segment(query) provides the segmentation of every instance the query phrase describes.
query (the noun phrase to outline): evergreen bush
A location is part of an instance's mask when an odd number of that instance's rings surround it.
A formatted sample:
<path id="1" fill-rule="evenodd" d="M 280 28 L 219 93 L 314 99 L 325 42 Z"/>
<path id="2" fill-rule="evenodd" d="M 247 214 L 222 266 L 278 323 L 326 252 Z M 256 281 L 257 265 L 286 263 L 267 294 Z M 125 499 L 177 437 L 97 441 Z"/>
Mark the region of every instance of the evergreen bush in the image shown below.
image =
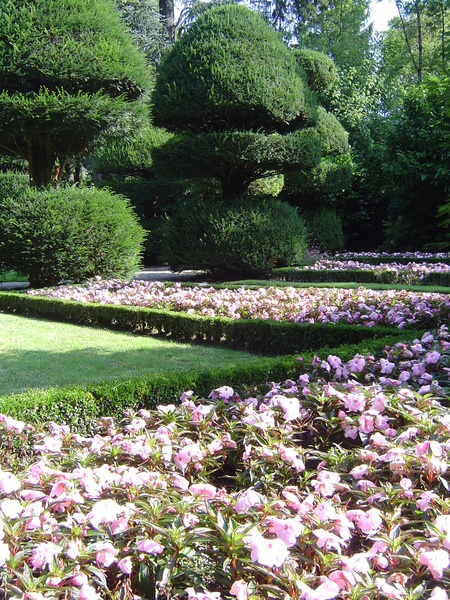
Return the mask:
<path id="1" fill-rule="evenodd" d="M 127 199 L 113 194 L 108 189 L 83 188 L 62 186 L 57 189 L 38 190 L 30 188 L 21 193 L 0 197 L 0 254 L 6 267 L 28 275 L 32 287 L 54 285 L 63 280 L 78 282 L 97 275 L 105 277 L 127 277 L 133 275 L 139 268 L 142 245 L 145 235 Z"/>
<path id="2" fill-rule="evenodd" d="M 325 207 L 321 207 L 311 215 L 306 221 L 312 245 L 317 248 L 322 252 L 327 252 L 332 253 L 343 249 L 344 239 L 340 217 L 331 209 Z"/>
<path id="3" fill-rule="evenodd" d="M 219 277 L 256 277 L 269 275 L 275 267 L 298 264 L 302 260 L 307 243 L 307 233 L 306 228 L 296 209 L 287 204 L 271 198 L 254 198 L 246 197 L 227 202 L 209 202 L 203 199 L 194 199 L 177 211 L 166 223 L 162 247 L 163 259 L 173 270 L 192 268 L 205 270 Z"/>

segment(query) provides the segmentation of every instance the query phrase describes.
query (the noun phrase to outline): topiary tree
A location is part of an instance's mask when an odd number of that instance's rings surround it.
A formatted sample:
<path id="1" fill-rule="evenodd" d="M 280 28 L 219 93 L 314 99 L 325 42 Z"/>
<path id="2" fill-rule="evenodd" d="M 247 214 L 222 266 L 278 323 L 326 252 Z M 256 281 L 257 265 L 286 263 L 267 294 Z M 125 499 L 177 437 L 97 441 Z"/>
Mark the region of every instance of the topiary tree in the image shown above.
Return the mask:
<path id="1" fill-rule="evenodd" d="M 294 172 L 289 173 L 285 180 L 285 187 L 283 191 L 283 197 L 293 204 L 310 213 L 317 211 L 327 206 L 334 205 L 336 194 L 346 189 L 350 186 L 352 178 L 352 167 L 349 153 L 348 136 L 336 117 L 319 106 L 316 128 L 322 142 L 321 148 L 322 154 L 320 162 L 311 169 L 299 169 Z M 337 70 L 332 60 L 322 53 L 311 50 L 303 49 L 294 51 L 298 63 L 305 72 L 308 83 L 321 100 L 325 100 L 327 91 L 335 84 L 337 77 Z M 312 213 L 308 217 L 312 220 Z"/>
<path id="2" fill-rule="evenodd" d="M 207 10 L 174 45 L 163 61 L 157 78 L 153 95 L 153 123 L 177 134 L 165 144 L 154 150 L 154 167 L 161 175 L 191 178 L 217 178 L 221 183 L 224 196 L 231 197 L 246 194 L 249 184 L 258 179 L 301 169 L 307 171 L 319 164 L 323 145 L 328 143 L 328 132 L 317 129 L 318 117 L 317 102 L 306 81 L 305 73 L 297 63 L 293 53 L 259 15 L 245 7 L 237 5 L 226 5 Z"/>
<path id="3" fill-rule="evenodd" d="M 91 145 L 107 127 L 117 122 L 149 86 L 149 71 L 143 57 L 133 44 L 132 39 L 111 0 L 5 0 L 0 3 L 0 152 L 28 160 L 30 184 L 43 187 L 53 180 L 58 181 L 68 156 L 80 153 Z"/>

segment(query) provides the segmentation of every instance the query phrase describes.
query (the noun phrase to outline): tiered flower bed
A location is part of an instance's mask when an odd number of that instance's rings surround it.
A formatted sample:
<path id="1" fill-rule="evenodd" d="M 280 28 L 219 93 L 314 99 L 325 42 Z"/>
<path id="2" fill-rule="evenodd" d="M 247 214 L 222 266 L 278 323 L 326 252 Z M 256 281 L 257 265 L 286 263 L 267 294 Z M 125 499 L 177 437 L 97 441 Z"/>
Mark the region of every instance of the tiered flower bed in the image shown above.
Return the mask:
<path id="1" fill-rule="evenodd" d="M 302 289 L 291 287 L 278 288 L 274 287 L 253 290 L 241 288 L 233 290 L 198 287 L 183 287 L 179 284 L 168 285 L 157 282 L 134 281 L 128 282 L 95 280 L 84 286 L 62 286 L 56 289 L 38 290 L 29 293 L 63 299 L 104 304 L 129 305 L 166 309 L 214 317 L 219 316 L 235 319 L 270 319 L 302 323 L 346 323 L 366 326 L 385 325 L 416 328 L 435 327 L 449 319 L 450 309 L 450 296 L 443 294 L 417 293 L 402 291 L 377 291 L 361 288 L 356 290 L 316 288 Z"/>
<path id="2" fill-rule="evenodd" d="M 155 411 L 142 410 L 119 423 L 102 418 L 97 435 L 86 438 L 53 423 L 37 428 L 0 416 L 0 448 L 3 458 L 0 473 L 0 591 L 7 599 L 42 600 L 46 598 L 81 600 L 175 598 L 204 600 L 226 598 L 326 599 L 447 598 L 450 587 L 450 516 L 448 458 L 450 449 L 449 378 L 450 337 L 445 326 L 436 335 L 428 333 L 410 345 L 397 344 L 379 361 L 370 356 L 356 356 L 346 365 L 336 356 L 316 357 L 297 381 L 275 382 L 267 393 L 252 389 L 241 399 L 226 385 L 212 392 L 208 400 L 196 398 L 187 390 L 178 406 L 161 406 Z"/>

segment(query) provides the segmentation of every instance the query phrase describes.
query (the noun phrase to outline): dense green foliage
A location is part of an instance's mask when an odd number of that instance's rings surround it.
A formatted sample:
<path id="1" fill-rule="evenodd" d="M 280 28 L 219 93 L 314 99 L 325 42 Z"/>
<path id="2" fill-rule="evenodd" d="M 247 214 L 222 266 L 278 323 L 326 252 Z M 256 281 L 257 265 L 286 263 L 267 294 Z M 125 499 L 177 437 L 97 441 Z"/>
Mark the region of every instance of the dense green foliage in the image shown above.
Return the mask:
<path id="1" fill-rule="evenodd" d="M 81 281 L 89 277 L 100 275 L 107 277 L 126 277 L 134 274 L 139 267 L 144 233 L 127 199 L 112 194 L 106 190 L 62 186 L 55 190 L 38 190 L 31 188 L 23 192 L 15 188 L 14 194 L 0 197 L 0 254 L 6 267 L 29 275 L 30 285 L 36 287 L 56 284 L 63 280 Z"/>
<path id="2" fill-rule="evenodd" d="M 450 147 L 449 143 L 450 115 L 446 108 L 446 101 L 449 91 L 449 79 L 431 78 L 419 86 L 411 88 L 406 96 L 401 108 L 393 114 L 386 139 L 386 160 L 391 178 L 392 199 L 389 209 L 387 223 L 387 239 L 385 246 L 389 249 L 403 250 L 434 249 L 450 249 L 450 241 L 448 232 L 438 227 L 438 210 L 448 200 L 450 175 Z"/>
<path id="3" fill-rule="evenodd" d="M 249 198 L 236 198 L 233 202 L 207 201 L 202 199 L 188 200 L 185 206 L 180 206 L 173 216 L 167 221 L 163 243 L 162 258 L 174 270 L 189 268 L 205 270 L 217 276 L 228 277 L 262 276 L 270 274 L 274 267 L 298 264 L 302 259 L 307 243 L 307 231 L 295 208 L 275 199 L 267 198 Z"/>
<path id="4" fill-rule="evenodd" d="M 172 131 L 198 131 L 261 130 L 269 132 L 281 130 L 294 121 L 315 123 L 315 104 L 307 87 L 299 72 L 292 54 L 275 33 L 264 22 L 259 15 L 241 6 L 229 5 L 209 10 L 200 17 L 175 44 L 162 63 L 156 82 L 153 97 L 153 116 L 156 124 L 167 128 Z"/>
<path id="5" fill-rule="evenodd" d="M 342 228 L 341 220 L 334 210 L 321 206 L 318 210 L 314 211 L 306 221 L 310 240 L 310 245 L 316 248 L 322 252 L 333 253 L 343 249 L 344 239 Z"/>
<path id="6" fill-rule="evenodd" d="M 214 178 L 220 181 L 225 198 L 246 194 L 249 184 L 258 179 L 299 169 L 310 170 L 316 166 L 330 142 L 326 128 L 319 131 L 315 128 L 319 119 L 316 100 L 307 83 L 305 73 L 297 63 L 294 54 L 259 15 L 242 6 L 226 5 L 206 11 L 174 45 L 163 61 L 156 82 L 153 98 L 153 117 L 157 125 L 165 127 L 178 134 L 154 152 L 155 171 L 166 177 L 181 176 L 187 178 Z M 329 61 L 310 57 L 310 80 L 315 68 L 318 81 L 314 85 L 331 78 Z M 346 141 L 340 146 L 340 152 L 347 152 Z"/>
<path id="7" fill-rule="evenodd" d="M 0 6 L 0 152 L 28 160 L 30 182 L 38 186 L 46 185 L 53 179 L 59 180 L 68 157 L 83 152 L 110 124 L 114 124 L 128 111 L 128 106 L 141 96 L 149 84 L 149 73 L 144 59 L 135 46 L 111 0 L 27 0 L 19 3 L 5 0 Z"/>

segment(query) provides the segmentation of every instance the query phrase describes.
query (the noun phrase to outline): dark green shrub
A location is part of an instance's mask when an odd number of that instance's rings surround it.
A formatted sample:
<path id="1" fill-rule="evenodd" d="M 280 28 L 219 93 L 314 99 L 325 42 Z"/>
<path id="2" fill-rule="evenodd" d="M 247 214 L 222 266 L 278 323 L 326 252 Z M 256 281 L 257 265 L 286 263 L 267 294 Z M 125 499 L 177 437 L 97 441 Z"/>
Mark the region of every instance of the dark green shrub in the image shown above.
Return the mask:
<path id="1" fill-rule="evenodd" d="M 29 189 L 29 177 L 24 173 L 9 170 L 3 173 L 0 173 L 0 201 L 7 197 L 19 198 Z"/>
<path id="2" fill-rule="evenodd" d="M 321 207 L 308 218 L 306 220 L 311 242 L 313 246 L 318 248 L 322 252 L 329 252 L 333 253 L 342 249 L 344 242 L 341 220 L 337 214 L 331 209 Z"/>
<path id="3" fill-rule="evenodd" d="M 297 265 L 302 259 L 307 243 L 307 234 L 306 229 L 295 208 L 287 204 L 271 198 L 239 198 L 229 203 L 219 202 L 212 203 L 202 199 L 192 200 L 167 221 L 163 243 L 163 260 L 175 270 L 186 268 L 203 269 L 217 276 L 265 276 L 270 274 L 275 266 Z"/>
<path id="4" fill-rule="evenodd" d="M 133 275 L 139 267 L 142 245 L 145 235 L 127 199 L 113 194 L 107 189 L 68 187 L 63 186 L 57 189 L 39 190 L 30 188 L 17 197 L 9 196 L 0 199 L 0 254 L 6 267 L 29 275 L 30 285 L 36 287 L 56 284 L 62 280 L 81 281 L 89 277 L 100 275 L 104 277 L 125 277 Z"/>

